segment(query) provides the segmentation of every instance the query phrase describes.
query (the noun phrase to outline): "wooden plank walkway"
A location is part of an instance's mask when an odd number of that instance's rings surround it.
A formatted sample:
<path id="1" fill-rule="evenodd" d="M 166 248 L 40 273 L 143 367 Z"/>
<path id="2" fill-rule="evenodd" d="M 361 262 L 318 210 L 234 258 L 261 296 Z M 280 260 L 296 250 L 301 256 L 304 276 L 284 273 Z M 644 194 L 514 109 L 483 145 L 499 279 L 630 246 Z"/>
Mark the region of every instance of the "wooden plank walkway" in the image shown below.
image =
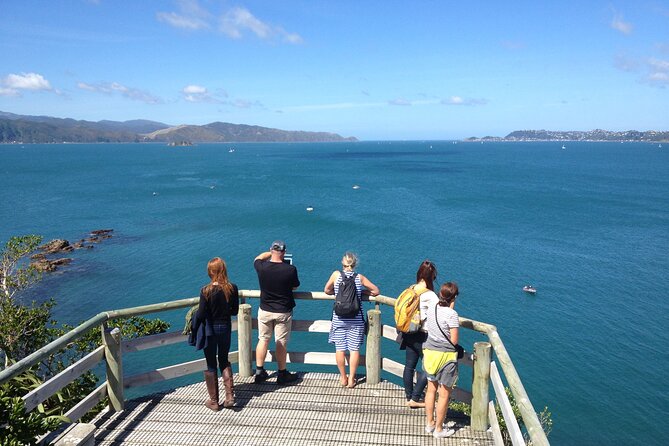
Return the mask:
<path id="1" fill-rule="evenodd" d="M 95 443 L 102 446 L 145 446 L 184 445 L 203 446 L 226 445 L 341 446 L 362 444 L 373 445 L 493 445 L 492 435 L 487 432 L 473 432 L 467 424 L 470 420 L 462 415 L 449 413 L 449 422 L 455 422 L 455 436 L 438 441 L 424 431 L 424 410 L 406 408 L 402 387 L 385 381 L 375 386 L 359 383 L 354 389 L 340 388 L 337 374 L 313 373 L 300 373 L 300 380 L 292 385 L 284 386 L 276 385 L 274 375 L 264 384 L 254 384 L 252 378 L 235 377 L 236 406 L 232 409 L 223 409 L 219 412 L 210 411 L 203 405 L 207 392 L 203 382 L 147 396 L 126 402 L 126 411 L 115 413 L 102 412 L 93 422 L 96 426 Z M 224 389 L 221 382 L 221 403 Z"/>

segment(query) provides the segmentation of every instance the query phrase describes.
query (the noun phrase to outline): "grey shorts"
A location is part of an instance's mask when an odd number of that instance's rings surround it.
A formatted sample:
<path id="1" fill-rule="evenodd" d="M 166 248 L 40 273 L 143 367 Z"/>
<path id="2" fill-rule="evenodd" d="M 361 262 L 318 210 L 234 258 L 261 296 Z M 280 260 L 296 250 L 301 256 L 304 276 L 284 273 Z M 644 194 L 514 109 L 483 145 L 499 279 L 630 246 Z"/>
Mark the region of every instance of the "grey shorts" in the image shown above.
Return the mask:
<path id="1" fill-rule="evenodd" d="M 434 375 L 427 373 L 426 374 L 428 381 L 436 382 L 449 388 L 452 388 L 456 386 L 458 379 L 458 366 L 457 362 L 449 362 L 443 367 Z"/>

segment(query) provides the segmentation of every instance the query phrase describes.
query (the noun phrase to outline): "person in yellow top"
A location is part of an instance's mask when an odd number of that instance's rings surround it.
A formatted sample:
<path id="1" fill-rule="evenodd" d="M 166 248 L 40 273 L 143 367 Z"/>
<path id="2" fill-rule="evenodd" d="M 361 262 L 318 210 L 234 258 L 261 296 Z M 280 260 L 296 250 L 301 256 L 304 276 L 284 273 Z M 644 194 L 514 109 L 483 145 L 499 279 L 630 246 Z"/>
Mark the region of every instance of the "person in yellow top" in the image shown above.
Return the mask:
<path id="1" fill-rule="evenodd" d="M 423 346 L 423 367 L 427 376 L 428 383 L 425 397 L 426 425 L 425 430 L 436 438 L 447 438 L 456 432 L 452 429 L 444 429 L 450 394 L 458 379 L 457 346 L 459 339 L 459 321 L 458 314 L 454 309 L 455 301 L 459 291 L 457 284 L 452 282 L 446 282 L 441 286 L 438 302 L 431 305 L 426 312 L 426 319 L 424 325 L 428 334 L 427 339 Z M 437 391 L 439 395 L 435 419 L 435 401 Z"/>

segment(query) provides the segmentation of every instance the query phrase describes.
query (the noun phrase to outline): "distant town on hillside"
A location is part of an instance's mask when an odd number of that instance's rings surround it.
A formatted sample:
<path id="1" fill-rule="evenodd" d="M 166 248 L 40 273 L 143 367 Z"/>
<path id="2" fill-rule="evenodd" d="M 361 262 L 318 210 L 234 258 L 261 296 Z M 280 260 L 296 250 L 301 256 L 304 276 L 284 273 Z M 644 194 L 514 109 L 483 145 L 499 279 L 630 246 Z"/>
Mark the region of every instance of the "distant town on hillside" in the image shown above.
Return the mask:
<path id="1" fill-rule="evenodd" d="M 192 143 L 221 142 L 330 142 L 357 141 L 356 137 L 344 137 L 334 133 L 282 130 L 258 126 L 217 122 L 204 125 L 184 125 L 172 126 L 163 123 L 146 120 L 134 120 L 121 122 L 104 120 L 95 122 L 90 121 L 38 116 L 19 115 L 0 111 L 0 143 L 93 143 L 158 142 L 169 144 L 186 145 Z"/>
<path id="2" fill-rule="evenodd" d="M 665 142 L 669 141 L 669 131 L 638 131 L 634 130 L 622 131 L 610 131 L 597 129 L 589 131 L 561 131 L 539 130 L 521 130 L 512 132 L 504 137 L 498 137 L 488 136 L 480 138 L 476 137 L 467 138 L 467 141 L 610 141 L 617 142 L 621 141 L 638 142 Z"/>

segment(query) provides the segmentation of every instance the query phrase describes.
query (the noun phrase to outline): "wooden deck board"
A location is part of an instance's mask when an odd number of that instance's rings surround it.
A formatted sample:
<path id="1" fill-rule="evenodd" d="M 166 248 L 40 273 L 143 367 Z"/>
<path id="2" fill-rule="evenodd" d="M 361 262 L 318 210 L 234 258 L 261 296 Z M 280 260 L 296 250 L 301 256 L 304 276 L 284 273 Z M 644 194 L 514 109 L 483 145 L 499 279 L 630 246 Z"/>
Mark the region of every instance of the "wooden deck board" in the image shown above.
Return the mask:
<path id="1" fill-rule="evenodd" d="M 336 446 L 360 444 L 379 445 L 433 445 L 437 444 L 482 446 L 493 444 L 492 435 L 486 432 L 472 432 L 467 424 L 470 420 L 460 414 L 450 414 L 449 420 L 456 422 L 456 434 L 449 439 L 436 440 L 424 432 L 424 410 L 411 410 L 404 405 L 403 388 L 388 382 L 369 387 L 363 382 L 354 389 L 341 388 L 338 384 L 338 374 L 304 373 L 298 383 L 288 386 L 277 386 L 273 378 L 262 384 L 254 384 L 251 378 L 235 377 L 236 408 L 213 412 L 202 405 L 207 395 L 203 382 L 143 397 L 126 402 L 126 411 L 115 413 L 102 413 L 93 421 L 97 428 L 95 436 L 97 445 L 114 446 L 191 445 L 195 446 L 279 444 L 283 446 L 299 445 Z"/>

